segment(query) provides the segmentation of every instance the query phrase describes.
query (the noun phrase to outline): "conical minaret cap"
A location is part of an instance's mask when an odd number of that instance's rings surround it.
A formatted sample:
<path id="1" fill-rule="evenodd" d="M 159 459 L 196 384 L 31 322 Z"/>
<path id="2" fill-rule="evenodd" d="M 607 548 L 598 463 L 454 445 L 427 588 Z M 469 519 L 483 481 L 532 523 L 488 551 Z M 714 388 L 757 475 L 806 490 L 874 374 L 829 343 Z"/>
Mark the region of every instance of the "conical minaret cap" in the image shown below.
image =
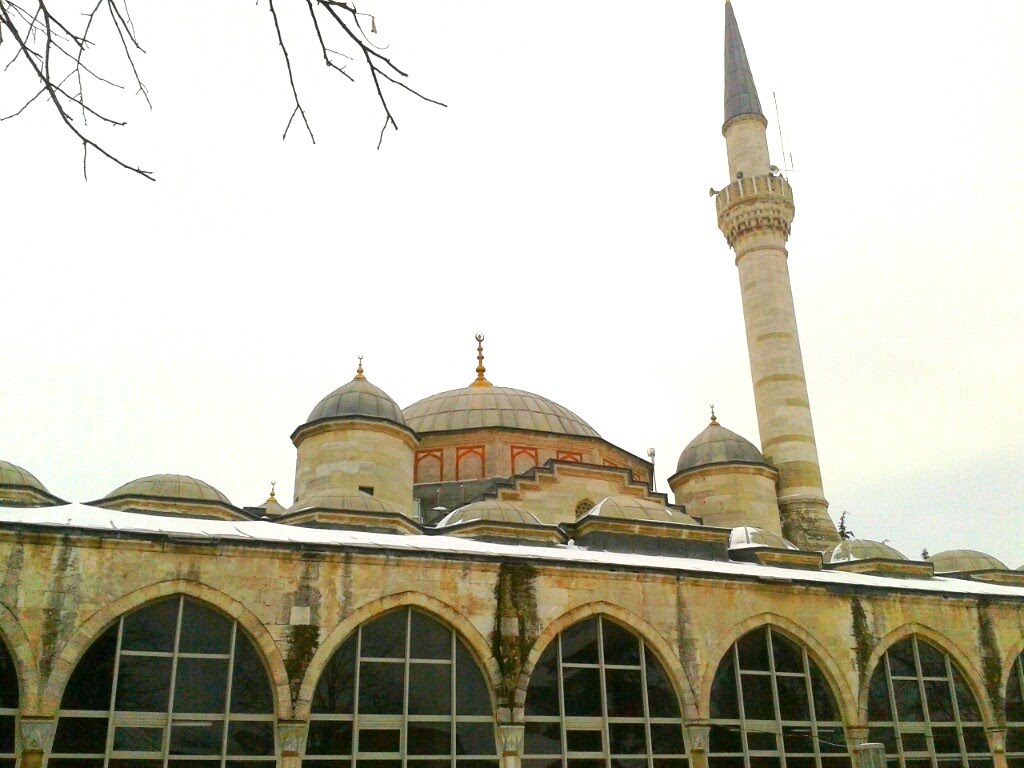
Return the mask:
<path id="1" fill-rule="evenodd" d="M 754 115 L 764 117 L 732 4 L 728 0 L 725 4 L 725 97 L 724 122 L 727 123 L 734 118 L 743 115 Z"/>

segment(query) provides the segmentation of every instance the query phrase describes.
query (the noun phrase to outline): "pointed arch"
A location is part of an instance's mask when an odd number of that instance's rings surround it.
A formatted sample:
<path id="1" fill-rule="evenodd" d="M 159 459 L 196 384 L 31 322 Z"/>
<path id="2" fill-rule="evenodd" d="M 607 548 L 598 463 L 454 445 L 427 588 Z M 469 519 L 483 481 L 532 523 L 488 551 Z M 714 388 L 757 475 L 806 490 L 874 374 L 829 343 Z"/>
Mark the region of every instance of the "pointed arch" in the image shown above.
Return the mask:
<path id="1" fill-rule="evenodd" d="M 929 626 L 916 622 L 908 622 L 890 631 L 880 639 L 869 657 L 858 698 L 858 726 L 868 727 L 868 699 L 870 683 L 885 653 L 900 641 L 916 635 L 949 656 L 963 676 L 980 710 L 984 724 L 989 728 L 997 726 L 997 720 L 983 682 L 983 675 L 967 653 L 951 639 L 939 631 Z"/>
<path id="2" fill-rule="evenodd" d="M 312 699 L 321 676 L 334 654 L 358 627 L 384 614 L 403 607 L 414 607 L 434 616 L 451 627 L 470 651 L 485 676 L 493 710 L 496 706 L 495 692 L 500 675 L 500 671 L 491 651 L 487 640 L 478 629 L 453 606 L 429 595 L 417 592 L 407 591 L 386 596 L 364 604 L 348 615 L 324 637 L 307 667 L 294 708 L 294 716 L 298 719 L 309 718 Z"/>
<path id="3" fill-rule="evenodd" d="M 104 605 L 90 616 L 61 650 L 55 661 L 40 702 L 41 712 L 56 714 L 65 688 L 80 658 L 110 625 L 121 616 L 158 599 L 178 595 L 184 595 L 209 604 L 238 622 L 259 649 L 271 680 L 277 714 L 281 718 L 290 717 L 292 711 L 288 677 L 278 646 L 262 622 L 240 602 L 229 595 L 203 583 L 182 579 L 175 579 L 143 587 Z"/>
<path id="4" fill-rule="evenodd" d="M 839 664 L 827 649 L 809 632 L 791 619 L 772 612 L 763 612 L 747 618 L 735 624 L 726 632 L 721 635 L 717 643 L 709 649 L 700 688 L 700 706 L 706 717 L 710 715 L 710 699 L 714 679 L 726 655 L 735 643 L 750 632 L 763 627 L 771 628 L 806 649 L 811 660 L 822 674 L 836 698 L 844 724 L 847 728 L 858 725 L 860 720 L 857 704 L 858 700 Z"/>
<path id="5" fill-rule="evenodd" d="M 1005 694 L 1010 677 L 1014 667 L 1016 660 L 1024 654 L 1024 632 L 1021 637 L 1014 643 L 1004 660 L 1001 671 L 1000 690 Z"/>
<path id="6" fill-rule="evenodd" d="M 576 607 L 564 613 L 546 626 L 537 638 L 527 657 L 519 679 L 515 696 L 514 721 L 523 722 L 523 713 L 528 685 L 536 664 L 549 644 L 566 629 L 584 619 L 597 615 L 605 615 L 628 628 L 638 635 L 654 653 L 656 658 L 667 671 L 681 706 L 684 720 L 688 722 L 698 719 L 697 696 L 693 688 L 693 683 L 681 663 L 675 649 L 656 628 L 640 617 L 616 605 L 603 601 L 593 601 Z"/>
<path id="7" fill-rule="evenodd" d="M 40 680 L 37 657 L 31 643 L 16 617 L 6 606 L 0 603 L 0 639 L 5 645 L 15 665 L 19 688 L 19 706 L 24 714 L 29 715 L 36 714 L 39 706 Z"/>

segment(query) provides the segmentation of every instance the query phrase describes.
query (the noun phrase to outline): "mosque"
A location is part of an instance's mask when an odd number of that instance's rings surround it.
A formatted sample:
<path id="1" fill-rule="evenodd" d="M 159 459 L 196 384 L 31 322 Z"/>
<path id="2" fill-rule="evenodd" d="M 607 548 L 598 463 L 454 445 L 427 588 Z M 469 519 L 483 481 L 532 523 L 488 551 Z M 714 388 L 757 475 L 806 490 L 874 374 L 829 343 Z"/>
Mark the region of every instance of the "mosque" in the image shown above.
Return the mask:
<path id="1" fill-rule="evenodd" d="M 843 537 L 827 514 L 789 278 L 786 244 L 795 210 L 793 188 L 769 160 L 764 117 L 732 5 L 725 4 L 725 135 L 729 180 L 714 193 L 719 228 L 736 254 L 761 447 L 721 425 L 716 417 L 681 450 L 668 495 L 654 491 L 652 463 L 613 444 L 565 406 L 488 380 L 482 336 L 477 336 L 477 367 L 467 386 L 429 396 L 402 409 L 358 367 L 353 379 L 324 397 L 290 436 L 297 451 L 294 498 L 241 507 L 204 481 L 181 475 L 156 475 L 129 481 L 99 499 L 68 503 L 16 463 L 0 463 L 0 768 L 805 768 L 980 768 L 1024 768 L 1024 573 L 978 551 L 951 551 L 914 561 L 882 543 Z"/>

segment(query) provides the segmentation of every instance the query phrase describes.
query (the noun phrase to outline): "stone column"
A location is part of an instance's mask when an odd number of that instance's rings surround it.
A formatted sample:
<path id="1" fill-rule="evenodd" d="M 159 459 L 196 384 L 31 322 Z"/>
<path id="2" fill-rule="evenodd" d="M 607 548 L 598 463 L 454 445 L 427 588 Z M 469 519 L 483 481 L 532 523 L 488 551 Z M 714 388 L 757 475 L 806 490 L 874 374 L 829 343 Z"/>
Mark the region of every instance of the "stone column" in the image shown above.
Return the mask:
<path id="1" fill-rule="evenodd" d="M 708 757 L 710 725 L 707 721 L 688 722 L 685 726 L 689 744 L 690 768 L 708 768 Z"/>
<path id="2" fill-rule="evenodd" d="M 525 728 L 524 724 L 506 723 L 499 723 L 497 728 L 502 750 L 501 768 L 522 768 L 522 756 L 525 734 Z"/>
<path id="3" fill-rule="evenodd" d="M 1007 768 L 1007 761 L 1005 753 L 1006 749 L 1006 742 L 1007 728 L 1002 726 L 999 726 L 986 729 L 994 761 L 994 768 Z"/>
<path id="4" fill-rule="evenodd" d="M 280 768 L 300 768 L 302 755 L 308 731 L 308 722 L 302 721 L 291 721 L 279 720 L 277 724 L 278 741 L 280 746 L 280 759 L 279 764 Z"/>
<path id="5" fill-rule="evenodd" d="M 21 753 L 20 768 L 42 768 L 51 750 L 55 733 L 56 719 L 50 718 L 21 717 Z"/>

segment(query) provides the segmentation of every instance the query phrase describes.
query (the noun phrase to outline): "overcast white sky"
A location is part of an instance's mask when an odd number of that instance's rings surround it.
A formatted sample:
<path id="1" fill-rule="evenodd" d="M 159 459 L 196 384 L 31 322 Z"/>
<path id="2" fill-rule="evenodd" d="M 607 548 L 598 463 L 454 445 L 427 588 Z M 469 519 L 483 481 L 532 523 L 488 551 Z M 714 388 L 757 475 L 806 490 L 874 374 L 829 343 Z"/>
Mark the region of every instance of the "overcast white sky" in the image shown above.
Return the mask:
<path id="1" fill-rule="evenodd" d="M 0 457 L 32 470 L 56 495 L 90 501 L 134 477 L 161 472 L 188 473 L 211 482 L 240 506 L 263 502 L 271 480 L 290 499 L 295 455 L 288 437 L 322 396 L 349 379 L 361 352 L 370 378 L 403 405 L 472 380 L 477 330 L 486 334 L 488 376 L 494 383 L 538 392 L 576 411 L 610 441 L 637 454 L 656 447 L 660 490 L 685 444 L 705 426 L 711 401 L 724 425 L 758 442 L 736 273 L 707 192 L 728 182 L 722 123 L 722 7 L 720 2 L 598 4 L 575 1 L 515 7 L 491 3 L 377 3 L 379 38 L 424 91 L 451 104 L 444 110 L 392 93 L 400 129 L 375 150 L 381 115 L 363 71 L 353 65 L 357 84 L 333 80 L 300 54 L 296 65 L 318 142 L 313 148 L 300 132 L 280 142 L 290 98 L 266 5 L 189 1 L 131 6 L 147 54 L 140 66 L 154 103 L 152 114 L 132 102 L 120 112 L 132 121 L 114 146 L 159 176 L 153 185 L 92 158 L 88 184 L 81 179 L 81 152 L 41 103 L 0 127 L 3 363 L 0 367 Z M 988 551 L 1015 567 L 1024 562 L 1024 325 L 1021 220 L 1024 199 L 1024 4 L 1002 0 L 983 4 L 736 0 L 735 7 L 770 125 L 775 162 L 782 166 L 771 94 L 777 92 L 797 200 L 790 264 L 825 487 L 835 517 L 845 509 L 857 535 L 889 542 L 911 556 L 960 546 Z M 15 109 L 26 82 L 0 78 L 0 112 Z"/>

